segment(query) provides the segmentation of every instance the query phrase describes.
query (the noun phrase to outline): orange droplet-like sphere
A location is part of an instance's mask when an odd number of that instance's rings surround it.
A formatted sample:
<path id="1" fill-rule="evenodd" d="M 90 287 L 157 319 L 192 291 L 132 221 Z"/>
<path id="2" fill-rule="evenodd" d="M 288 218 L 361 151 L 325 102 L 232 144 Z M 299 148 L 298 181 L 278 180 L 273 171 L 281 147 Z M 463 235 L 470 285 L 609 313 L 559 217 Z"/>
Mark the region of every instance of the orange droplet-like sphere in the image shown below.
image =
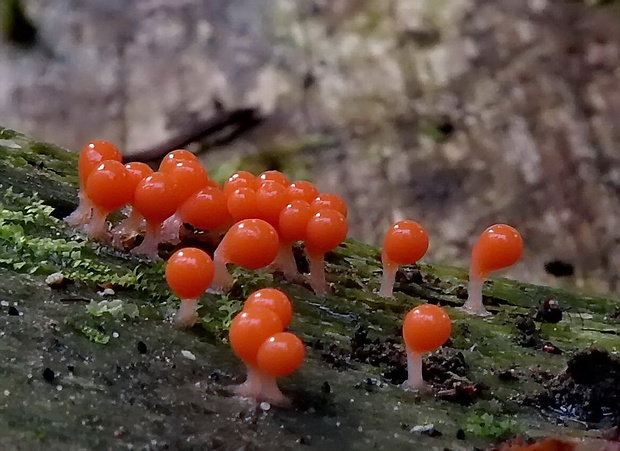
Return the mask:
<path id="1" fill-rule="evenodd" d="M 250 365 L 256 365 L 257 355 L 260 346 L 271 336 L 283 331 L 283 327 L 277 314 L 269 309 L 261 307 L 254 307 L 245 309 L 234 318 L 229 329 L 229 340 L 234 352 L 241 360 Z"/>
<path id="2" fill-rule="evenodd" d="M 258 179 L 260 183 L 269 180 L 274 181 L 278 183 L 286 188 L 289 184 L 289 181 L 286 176 L 279 171 L 274 170 L 270 170 L 264 172 L 259 175 Z"/>
<path id="3" fill-rule="evenodd" d="M 225 256 L 229 262 L 250 269 L 257 269 L 267 266 L 272 263 L 277 255 L 279 248 L 279 239 L 276 230 L 268 222 L 258 219 L 245 219 L 233 225 L 226 234 L 223 240 Z"/>
<path id="4" fill-rule="evenodd" d="M 259 218 L 259 213 L 257 203 L 257 198 L 256 191 L 247 187 L 242 187 L 229 194 L 227 197 L 227 208 L 230 215 L 234 221 L 238 221 L 246 219 L 254 219 Z"/>
<path id="5" fill-rule="evenodd" d="M 319 195 L 318 189 L 311 183 L 306 181 L 296 181 L 287 186 L 287 198 L 288 202 L 295 200 L 303 200 L 311 204 L 314 199 Z"/>
<path id="6" fill-rule="evenodd" d="M 303 343 L 297 336 L 289 332 L 281 332 L 275 334 L 267 339 L 260 347 L 257 354 L 257 365 L 260 371 L 268 375 L 275 377 L 279 377 L 288 376 L 299 368 L 303 362 L 305 355 L 305 351 Z"/>
<path id="7" fill-rule="evenodd" d="M 232 193 L 236 190 L 240 188 L 249 188 L 255 190 L 258 186 L 258 181 L 254 175 L 249 172 L 245 171 L 237 171 L 228 178 L 223 187 L 224 194 L 228 197 Z"/>
<path id="8" fill-rule="evenodd" d="M 169 152 L 162 160 L 159 167 L 159 171 L 164 172 L 179 161 L 192 161 L 197 162 L 199 161 L 195 154 L 183 149 L 179 149 Z"/>
<path id="9" fill-rule="evenodd" d="M 270 309 L 276 313 L 282 322 L 283 327 L 287 327 L 291 321 L 292 315 L 292 306 L 290 300 L 287 295 L 278 289 L 270 288 L 265 288 L 254 292 L 247 299 L 244 304 L 244 309 L 257 306 Z"/>
<path id="10" fill-rule="evenodd" d="M 403 327 L 403 337 L 405 342 L 410 349 L 417 353 L 423 353 L 432 351 L 436 349 L 446 342 L 450 336 L 452 326 L 450 318 L 443 308 L 436 305 L 430 304 L 423 304 L 409 311 L 404 320 Z"/>
<path id="11" fill-rule="evenodd" d="M 196 192 L 185 201 L 179 209 L 179 213 L 183 222 L 191 224 L 195 228 L 203 230 L 211 230 L 219 227 L 226 223 L 230 218 L 227 207 L 226 199 L 221 189 L 210 187 L 206 187 Z"/>
<path id="12" fill-rule="evenodd" d="M 307 227 L 309 221 L 312 216 L 309 205 L 306 201 L 300 200 L 295 200 L 290 203 L 280 212 L 278 228 L 278 231 L 283 241 L 288 242 L 292 242 L 301 240 L 305 240 Z"/>
<path id="13" fill-rule="evenodd" d="M 286 188 L 278 182 L 269 180 L 262 183 L 256 191 L 256 204 L 259 214 L 259 218 L 268 222 L 276 228 L 278 225 L 280 213 L 287 204 Z"/>
<path id="14" fill-rule="evenodd" d="M 485 277 L 491 272 L 510 266 L 519 260 L 523 251 L 523 241 L 521 236 L 517 230 L 510 226 L 505 224 L 496 224 L 489 227 L 483 232 L 472 250 L 472 269 L 477 276 Z"/>
<path id="15" fill-rule="evenodd" d="M 330 208 L 338 211 L 346 217 L 347 215 L 347 209 L 345 201 L 339 196 L 335 194 L 324 193 L 318 195 L 312 202 L 310 205 L 311 212 L 314 214 L 325 208 Z"/>
<path id="16" fill-rule="evenodd" d="M 174 181 L 166 174 L 159 172 L 158 171 L 138 182 L 134 195 L 132 206 L 149 221 L 163 222 L 164 220 L 173 215 L 179 206 L 180 202 Z"/>
<path id="17" fill-rule="evenodd" d="M 323 209 L 311 217 L 307 224 L 305 241 L 306 247 L 310 253 L 323 254 L 337 247 L 346 237 L 348 230 L 348 224 L 346 218 L 338 211 L 331 209 Z"/>
<path id="18" fill-rule="evenodd" d="M 186 160 L 182 160 L 167 166 L 164 170 L 160 169 L 160 172 L 167 174 L 175 182 L 179 197 L 184 200 L 186 199 L 194 193 L 207 185 L 208 178 L 206 171 L 198 161 Z"/>
<path id="19" fill-rule="evenodd" d="M 118 161 L 112 160 L 104 160 L 89 176 L 86 183 L 86 193 L 93 203 L 106 212 L 111 212 L 124 206 L 130 201 L 133 194 L 131 180 L 124 165 Z"/>
<path id="20" fill-rule="evenodd" d="M 127 170 L 127 173 L 131 183 L 131 197 L 130 202 L 133 200 L 135 189 L 140 181 L 150 175 L 153 174 L 153 170 L 146 164 L 141 162 L 131 162 L 124 165 Z"/>
<path id="21" fill-rule="evenodd" d="M 78 163 L 78 172 L 81 185 L 85 187 L 88 176 L 102 161 L 108 160 L 112 160 L 120 162 L 123 159 L 121 153 L 116 146 L 107 141 L 92 141 L 83 147 L 80 153 Z"/>
<path id="22" fill-rule="evenodd" d="M 424 256 L 428 249 L 429 245 L 429 240 L 426 231 L 416 222 L 409 220 L 404 220 L 396 223 L 388 230 L 384 238 L 383 245 L 383 257 L 393 263 L 400 265 L 411 264 L 417 261 Z"/>
<path id="23" fill-rule="evenodd" d="M 201 295 L 209 286 L 213 280 L 214 272 L 214 265 L 212 260 L 208 254 L 199 249 L 190 247 L 181 249 L 175 252 L 170 258 L 166 264 L 165 275 L 167 283 L 173 292 L 181 299 L 194 299 Z"/>

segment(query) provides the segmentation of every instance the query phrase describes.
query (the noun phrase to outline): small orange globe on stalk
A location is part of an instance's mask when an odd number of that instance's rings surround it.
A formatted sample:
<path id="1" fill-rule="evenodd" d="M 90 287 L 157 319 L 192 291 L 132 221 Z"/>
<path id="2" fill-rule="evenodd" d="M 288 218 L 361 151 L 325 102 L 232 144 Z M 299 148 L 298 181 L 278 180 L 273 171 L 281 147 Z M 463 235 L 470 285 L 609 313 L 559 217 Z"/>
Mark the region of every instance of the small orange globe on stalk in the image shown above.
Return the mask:
<path id="1" fill-rule="evenodd" d="M 430 352 L 438 348 L 447 341 L 451 334 L 452 326 L 450 318 L 444 309 L 436 305 L 430 304 L 422 304 L 409 312 L 406 316 L 403 323 L 403 336 L 407 353 L 408 379 L 406 383 L 409 387 L 417 389 L 424 389 L 426 385 L 423 379 L 422 372 L 422 353 Z"/>
<path id="2" fill-rule="evenodd" d="M 132 207 L 146 219 L 146 234 L 142 243 L 131 251 L 134 254 L 143 256 L 147 258 L 155 260 L 159 259 L 158 252 L 158 246 L 161 240 L 161 228 L 164 221 L 175 213 L 180 203 L 180 199 L 178 195 L 175 182 L 166 173 L 156 172 L 140 181 L 137 186 L 134 195 Z"/>
<path id="3" fill-rule="evenodd" d="M 482 285 L 491 272 L 511 266 L 519 260 L 523 251 L 523 239 L 517 230 L 507 224 L 496 224 L 487 228 L 481 235 L 473 248 L 470 264 L 468 298 L 463 306 L 464 310 L 472 314 L 485 315 L 491 314 L 485 308 L 482 301 Z"/>
<path id="4" fill-rule="evenodd" d="M 429 241 L 426 231 L 416 222 L 409 220 L 404 220 L 396 223 L 387 231 L 383 243 L 382 255 L 383 271 L 383 278 L 379 293 L 382 297 L 393 297 L 393 287 L 397 270 L 399 265 L 411 264 L 414 263 L 424 256 L 428 249 Z"/>
<path id="5" fill-rule="evenodd" d="M 121 162 L 122 158 L 121 153 L 116 146 L 107 141 L 92 141 L 82 148 L 79 156 L 78 165 L 78 171 L 80 186 L 78 194 L 79 200 L 79 204 L 76 210 L 64 220 L 72 226 L 84 226 L 90 221 L 93 205 L 86 193 L 86 186 L 87 180 L 90 175 L 103 161 L 110 160 Z"/>
<path id="6" fill-rule="evenodd" d="M 254 190 L 258 187 L 259 183 L 255 176 L 251 173 L 246 171 L 237 171 L 230 176 L 224 184 L 223 189 L 224 193 L 227 197 L 236 190 L 240 188 L 249 188 Z"/>
<path id="7" fill-rule="evenodd" d="M 109 239 L 108 232 L 108 226 L 106 220 L 109 213 L 119 209 L 125 205 L 131 200 L 133 193 L 132 189 L 133 185 L 131 180 L 124 165 L 118 161 L 112 160 L 104 160 L 96 169 L 90 173 L 86 182 L 85 192 L 92 203 L 93 207 L 92 217 L 87 226 L 87 232 L 89 237 L 105 240 Z"/>
<path id="8" fill-rule="evenodd" d="M 334 249 L 345 240 L 348 230 L 348 224 L 346 218 L 339 212 L 330 208 L 321 210 L 310 218 L 307 224 L 305 240 L 306 252 L 310 265 L 310 284 L 317 296 L 325 296 L 328 291 L 325 275 L 324 253 Z"/>
<path id="9" fill-rule="evenodd" d="M 175 252 L 170 258 L 166 264 L 165 276 L 168 284 L 171 289 L 181 300 L 181 304 L 174 321 L 177 326 L 184 327 L 190 327 L 194 325 L 197 319 L 196 309 L 199 296 L 207 290 L 213 280 L 214 272 L 214 267 L 212 259 L 203 251 L 199 249 L 190 247 L 181 249 Z"/>
<path id="10" fill-rule="evenodd" d="M 232 286 L 233 280 L 226 266 L 229 262 L 248 269 L 257 269 L 265 267 L 272 263 L 276 257 L 279 247 L 279 239 L 276 230 L 266 221 L 259 219 L 245 219 L 234 224 L 228 231 L 214 252 L 215 275 L 211 288 L 218 292 L 225 292 Z"/>
<path id="11" fill-rule="evenodd" d="M 120 249 L 124 249 L 123 239 L 133 234 L 137 234 L 140 227 L 144 219 L 134 208 L 130 206 L 130 211 L 128 217 L 123 220 L 119 225 L 112 229 L 113 242 L 114 246 Z M 139 182 L 153 173 L 153 171 L 147 164 L 139 162 L 130 162 L 125 165 L 130 182 L 130 197 L 129 204 L 133 203 L 136 188 Z"/>
<path id="12" fill-rule="evenodd" d="M 291 321 L 292 315 L 292 305 L 288 296 L 280 290 L 273 288 L 265 288 L 256 291 L 249 296 L 244 303 L 244 309 L 258 306 L 270 309 L 276 313 L 282 322 L 283 327 L 287 327 Z"/>

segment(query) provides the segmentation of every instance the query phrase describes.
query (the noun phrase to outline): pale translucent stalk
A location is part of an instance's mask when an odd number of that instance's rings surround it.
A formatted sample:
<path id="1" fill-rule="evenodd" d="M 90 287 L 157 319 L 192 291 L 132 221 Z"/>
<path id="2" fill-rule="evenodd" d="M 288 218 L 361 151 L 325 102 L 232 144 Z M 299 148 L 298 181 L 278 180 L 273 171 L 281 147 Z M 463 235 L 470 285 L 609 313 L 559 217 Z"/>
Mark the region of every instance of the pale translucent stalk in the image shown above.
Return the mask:
<path id="1" fill-rule="evenodd" d="M 146 233 L 143 242 L 137 247 L 131 250 L 132 254 L 141 256 L 141 257 L 152 260 L 159 260 L 160 258 L 158 254 L 158 248 L 160 241 L 161 222 L 153 222 L 147 221 L 146 228 Z"/>
<path id="2" fill-rule="evenodd" d="M 180 242 L 180 228 L 182 224 L 182 219 L 180 214 L 177 212 L 165 220 L 162 226 L 161 237 L 161 242 L 169 243 L 175 245 Z"/>
<path id="3" fill-rule="evenodd" d="M 485 308 L 482 301 L 482 289 L 485 277 L 481 277 L 471 272 L 470 273 L 470 277 L 468 291 L 468 298 L 462 308 L 468 313 L 483 316 L 487 316 L 491 314 Z"/>
<path id="4" fill-rule="evenodd" d="M 324 258 L 324 254 L 308 254 L 308 258 L 310 266 L 310 271 L 309 282 L 313 290 L 317 296 L 326 296 L 328 293 L 328 288 L 325 277 Z"/>
<path id="5" fill-rule="evenodd" d="M 422 368 L 423 370 L 422 358 L 422 354 L 414 352 L 406 345 L 407 361 L 407 365 L 408 375 L 407 386 L 411 388 L 419 390 L 423 390 L 427 388 L 427 386 L 423 379 Z"/>
<path id="6" fill-rule="evenodd" d="M 272 265 L 274 269 L 282 272 L 288 282 L 294 282 L 299 281 L 300 277 L 297 267 L 293 252 L 292 243 L 281 241 L 279 251 Z"/>
<path id="7" fill-rule="evenodd" d="M 379 291 L 379 295 L 385 297 L 393 297 L 393 289 L 395 281 L 396 274 L 398 269 L 398 264 L 388 261 L 384 257 L 383 268 L 383 273 L 381 286 Z"/>
<path id="8" fill-rule="evenodd" d="M 144 220 L 144 218 L 138 211 L 129 206 L 130 210 L 129 216 L 123 220 L 120 224 L 113 228 L 111 232 L 113 237 L 113 244 L 116 248 L 123 249 L 123 239 L 137 234 Z"/>
<path id="9" fill-rule="evenodd" d="M 180 307 L 175 316 L 174 321 L 175 326 L 180 327 L 192 327 L 196 322 L 198 318 L 196 311 L 198 300 L 196 299 L 182 299 Z"/>
<path id="10" fill-rule="evenodd" d="M 221 293 L 225 293 L 232 287 L 234 280 L 227 268 L 227 259 L 224 251 L 225 241 L 224 239 L 217 248 L 214 253 L 213 264 L 214 262 L 214 275 L 213 280 L 210 286 L 210 291 Z"/>
<path id="11" fill-rule="evenodd" d="M 96 207 L 92 208 L 92 216 L 89 222 L 86 226 L 86 233 L 90 239 L 97 239 L 102 241 L 106 241 L 109 239 L 108 230 L 108 225 L 106 220 L 108 213 Z"/>
<path id="12" fill-rule="evenodd" d="M 90 219 L 92 214 L 93 204 L 86 194 L 83 189 L 80 189 L 78 194 L 79 202 L 77 209 L 64 219 L 69 225 L 76 227 L 82 226 L 86 226 Z"/>

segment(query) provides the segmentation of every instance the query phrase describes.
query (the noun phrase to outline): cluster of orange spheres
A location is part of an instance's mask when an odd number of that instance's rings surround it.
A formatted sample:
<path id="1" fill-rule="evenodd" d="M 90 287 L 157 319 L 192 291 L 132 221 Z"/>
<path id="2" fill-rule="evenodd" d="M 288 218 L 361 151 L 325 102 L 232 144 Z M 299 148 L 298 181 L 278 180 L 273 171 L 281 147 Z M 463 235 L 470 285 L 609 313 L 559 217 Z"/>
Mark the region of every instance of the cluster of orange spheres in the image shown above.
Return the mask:
<path id="1" fill-rule="evenodd" d="M 208 174 L 195 155 L 185 150 L 175 150 L 166 155 L 155 172 L 145 163 L 134 162 L 123 164 L 120 151 L 111 143 L 104 141 L 94 141 L 85 146 L 80 153 L 78 171 L 80 179 L 79 206 L 67 219 L 70 224 L 83 228 L 91 238 L 106 241 L 111 239 L 115 246 L 123 249 L 129 238 L 145 233 L 141 244 L 131 250 L 134 254 L 151 259 L 158 259 L 158 245 L 163 242 L 177 244 L 181 227 L 185 224 L 218 237 L 225 234 L 214 257 L 215 265 L 214 289 L 226 290 L 232 283 L 224 268 L 227 262 L 254 269 L 269 265 L 282 271 L 288 280 L 298 280 L 299 276 L 291 247 L 295 241 L 304 241 L 311 269 L 310 283 L 317 294 L 326 294 L 323 255 L 343 242 L 348 232 L 346 204 L 336 194 L 320 193 L 312 183 L 304 181 L 291 182 L 279 171 L 267 171 L 257 176 L 245 171 L 236 172 L 220 187 Z M 107 218 L 109 213 L 127 207 L 127 218 L 110 230 Z"/>
<path id="2" fill-rule="evenodd" d="M 309 283 L 318 296 L 328 293 L 324 269 L 324 254 L 338 246 L 346 237 L 348 229 L 346 204 L 336 194 L 321 194 L 312 183 L 304 181 L 291 182 L 279 171 L 267 171 L 257 177 L 246 171 L 235 172 L 221 187 L 209 177 L 206 170 L 192 153 L 185 150 L 176 150 L 166 155 L 156 172 L 144 163 L 121 163 L 121 154 L 116 147 L 106 141 L 94 141 L 84 147 L 79 156 L 80 206 L 66 220 L 73 225 L 83 227 L 90 237 L 105 240 L 112 239 L 114 246 L 123 247 L 127 237 L 145 232 L 143 242 L 131 252 L 152 259 L 158 258 L 158 245 L 162 242 L 178 244 L 180 228 L 185 225 L 222 237 L 212 257 L 201 249 L 188 247 L 176 251 L 167 262 L 165 275 L 169 286 L 182 301 L 174 322 L 183 328 L 196 324 L 198 298 L 208 289 L 224 293 L 234 283 L 226 265 L 231 263 L 250 269 L 268 267 L 281 271 L 290 282 L 300 280 L 292 249 L 293 242 L 303 241 L 310 266 Z M 296 335 L 285 331 L 292 317 L 291 302 L 284 292 L 268 288 L 253 293 L 246 301 L 243 310 L 232 321 L 229 338 L 234 352 L 247 366 L 248 380 L 236 390 L 238 394 L 282 404 L 287 402 L 275 383 L 275 377 L 287 376 L 300 366 L 304 357 L 304 345 Z M 495 224 L 484 231 L 473 248 L 470 270 L 469 297 L 463 307 L 469 314 L 488 314 L 482 303 L 482 284 L 491 272 L 514 264 L 521 256 L 523 244 L 520 234 L 508 224 Z M 408 385 L 418 389 L 423 388 L 421 355 L 437 348 L 447 341 L 451 332 L 451 319 L 441 307 L 424 303 L 410 311 L 405 317 L 403 331 L 409 374 Z M 383 277 L 379 294 L 391 298 L 398 265 L 412 264 L 424 256 L 429 246 L 429 239 L 425 230 L 415 221 L 405 220 L 394 224 L 386 233 L 382 248 Z M 107 214 L 127 206 L 129 210 L 126 219 L 110 231 Z"/>

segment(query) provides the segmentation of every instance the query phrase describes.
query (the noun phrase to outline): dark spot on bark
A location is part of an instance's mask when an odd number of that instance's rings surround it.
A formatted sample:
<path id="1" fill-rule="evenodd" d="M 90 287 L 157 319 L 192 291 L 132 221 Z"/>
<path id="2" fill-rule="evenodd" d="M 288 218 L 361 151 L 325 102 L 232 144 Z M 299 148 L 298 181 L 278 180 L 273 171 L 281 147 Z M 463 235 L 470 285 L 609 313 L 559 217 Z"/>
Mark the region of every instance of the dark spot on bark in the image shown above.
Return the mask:
<path id="1" fill-rule="evenodd" d="M 43 370 L 42 375 L 45 381 L 50 382 L 50 383 L 54 381 L 55 377 L 55 372 L 48 367 Z"/>
<path id="2" fill-rule="evenodd" d="M 146 344 L 142 341 L 139 341 L 137 344 L 137 350 L 138 350 L 140 354 L 146 354 L 148 351 Z"/>
<path id="3" fill-rule="evenodd" d="M 13 306 L 10 306 L 8 309 L 8 314 L 11 316 L 19 316 L 19 312 L 17 308 Z"/>

